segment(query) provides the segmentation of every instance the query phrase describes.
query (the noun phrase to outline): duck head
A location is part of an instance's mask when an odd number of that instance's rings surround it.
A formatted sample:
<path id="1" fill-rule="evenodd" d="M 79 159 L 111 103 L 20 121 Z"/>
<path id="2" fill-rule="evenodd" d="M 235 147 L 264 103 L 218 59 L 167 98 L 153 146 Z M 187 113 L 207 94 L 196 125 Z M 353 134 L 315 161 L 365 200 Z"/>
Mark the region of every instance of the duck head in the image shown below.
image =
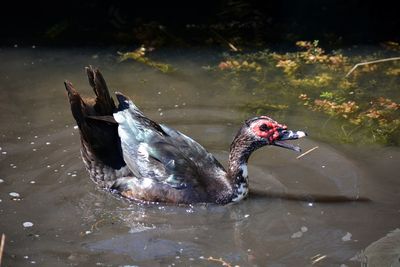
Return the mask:
<path id="1" fill-rule="evenodd" d="M 264 146 L 272 145 L 281 147 L 299 152 L 301 151 L 300 147 L 291 144 L 285 141 L 298 139 L 306 136 L 307 134 L 302 131 L 296 131 L 288 130 L 287 126 L 279 123 L 272 119 L 266 116 L 259 116 L 246 120 L 234 139 L 231 145 L 231 160 L 237 160 L 241 162 L 246 162 L 253 151 Z"/>
<path id="2" fill-rule="evenodd" d="M 266 116 L 261 116 L 250 119 L 246 121 L 244 127 L 247 133 L 254 142 L 260 147 L 268 145 L 272 145 L 281 147 L 285 148 L 299 152 L 301 151 L 300 147 L 290 144 L 285 141 L 298 139 L 307 136 L 306 132 L 300 131 L 296 131 L 288 130 L 286 125 L 280 124 L 274 120 Z"/>

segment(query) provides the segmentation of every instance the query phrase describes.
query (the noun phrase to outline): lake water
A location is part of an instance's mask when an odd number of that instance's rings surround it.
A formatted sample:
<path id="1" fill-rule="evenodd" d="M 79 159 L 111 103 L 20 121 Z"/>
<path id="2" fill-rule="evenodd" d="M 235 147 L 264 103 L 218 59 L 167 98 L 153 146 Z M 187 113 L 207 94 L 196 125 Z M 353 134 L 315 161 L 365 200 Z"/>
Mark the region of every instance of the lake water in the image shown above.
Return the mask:
<path id="1" fill-rule="evenodd" d="M 116 63 L 114 51 L 90 49 L 49 50 L 37 48 L 2 48 L 0 54 L 0 231 L 6 235 L 3 266 L 222 266 L 223 261 L 233 266 L 361 266 L 362 251 L 400 226 L 400 149 L 396 147 L 345 145 L 314 138 L 318 133 L 303 122 L 322 123 L 320 115 L 306 119 L 296 106 L 291 107 L 290 117 L 278 118 L 292 129 L 308 131 L 309 137 L 295 142 L 305 151 L 316 146 L 320 147 L 299 160 L 295 152 L 274 147 L 261 148 L 250 158 L 249 171 L 251 192 L 249 198 L 237 204 L 224 206 L 206 205 L 184 206 L 139 204 L 126 201 L 101 190 L 90 180 L 81 160 L 79 134 L 71 114 L 63 83 L 68 78 L 83 95 L 92 95 L 83 68 L 90 64 L 100 68 L 111 91 L 120 91 L 129 96 L 152 119 L 169 125 L 192 137 L 208 149 L 226 166 L 230 143 L 244 119 L 251 116 L 240 106 L 257 97 L 249 92 L 233 92 L 215 79 L 201 66 L 218 63 L 217 52 L 173 52 L 165 58 L 179 69 L 176 73 L 165 74 L 135 62 Z M 399 239 L 395 239 L 388 248 L 367 255 L 372 267 L 373 257 L 382 257 L 381 262 L 392 261 L 399 266 L 398 255 L 395 251 L 400 251 Z"/>

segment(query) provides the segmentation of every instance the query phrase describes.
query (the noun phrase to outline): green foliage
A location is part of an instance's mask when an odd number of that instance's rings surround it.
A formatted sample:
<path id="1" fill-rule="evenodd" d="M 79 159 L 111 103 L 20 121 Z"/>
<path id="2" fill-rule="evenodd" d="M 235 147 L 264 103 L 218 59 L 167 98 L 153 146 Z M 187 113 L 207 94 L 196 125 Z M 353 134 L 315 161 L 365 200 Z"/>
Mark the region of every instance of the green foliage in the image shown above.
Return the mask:
<path id="1" fill-rule="evenodd" d="M 334 98 L 334 94 L 332 92 L 328 92 L 324 91 L 326 92 L 322 92 L 320 95 L 321 98 L 331 100 Z"/>

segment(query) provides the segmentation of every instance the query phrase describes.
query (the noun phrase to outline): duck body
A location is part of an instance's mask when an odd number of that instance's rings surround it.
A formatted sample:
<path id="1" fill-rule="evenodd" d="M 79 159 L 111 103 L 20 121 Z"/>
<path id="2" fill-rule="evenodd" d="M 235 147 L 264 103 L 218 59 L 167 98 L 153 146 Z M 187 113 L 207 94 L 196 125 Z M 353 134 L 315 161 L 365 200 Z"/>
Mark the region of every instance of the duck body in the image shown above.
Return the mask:
<path id="1" fill-rule="evenodd" d="M 226 171 L 213 155 L 194 140 L 180 132 L 162 124 L 158 124 L 144 115 L 129 98 L 120 93 L 116 93 L 119 104 L 117 108 L 109 94 L 107 86 L 100 72 L 89 66 L 86 71 L 91 85 L 96 95 L 95 99 L 83 99 L 69 82 L 65 82 L 72 113 L 79 127 L 81 138 L 81 152 L 83 160 L 92 180 L 104 188 L 130 199 L 140 201 L 176 203 L 186 204 L 195 203 L 210 203 L 223 204 L 240 201 L 248 195 L 248 179 L 247 162 L 250 155 L 253 151 L 263 146 L 271 144 L 281 146 L 295 150 L 299 149 L 281 141 L 295 139 L 305 136 L 304 132 L 292 132 L 266 116 L 257 117 L 246 121 L 240 129 L 231 146 L 228 171 Z"/>

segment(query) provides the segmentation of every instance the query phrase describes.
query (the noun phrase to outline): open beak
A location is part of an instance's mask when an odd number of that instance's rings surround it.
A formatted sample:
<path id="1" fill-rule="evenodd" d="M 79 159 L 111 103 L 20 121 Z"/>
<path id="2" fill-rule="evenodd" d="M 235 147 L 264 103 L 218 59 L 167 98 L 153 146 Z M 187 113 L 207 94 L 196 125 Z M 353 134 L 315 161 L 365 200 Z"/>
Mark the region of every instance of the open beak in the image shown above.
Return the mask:
<path id="1" fill-rule="evenodd" d="M 305 132 L 301 131 L 281 130 L 279 133 L 279 137 L 271 144 L 273 145 L 289 149 L 299 152 L 301 152 L 301 148 L 297 146 L 295 146 L 284 141 L 291 140 L 293 140 L 301 138 L 307 136 L 307 135 Z"/>

